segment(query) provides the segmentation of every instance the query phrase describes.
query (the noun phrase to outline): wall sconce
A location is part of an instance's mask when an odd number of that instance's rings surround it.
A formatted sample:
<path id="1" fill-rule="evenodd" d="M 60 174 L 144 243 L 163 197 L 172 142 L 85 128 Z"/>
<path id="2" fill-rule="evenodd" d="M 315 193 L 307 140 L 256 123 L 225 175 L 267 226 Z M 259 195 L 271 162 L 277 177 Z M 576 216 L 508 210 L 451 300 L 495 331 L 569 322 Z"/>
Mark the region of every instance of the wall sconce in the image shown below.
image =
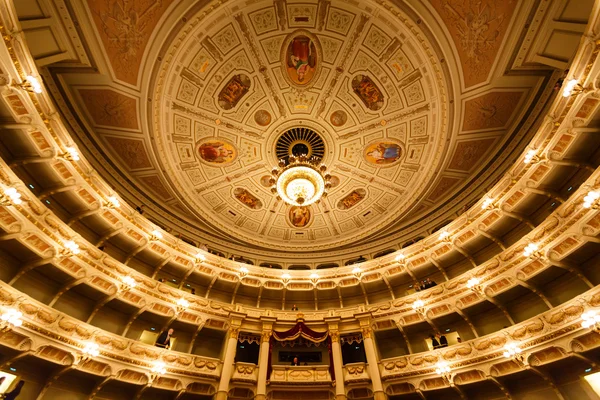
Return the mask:
<path id="1" fill-rule="evenodd" d="M 120 207 L 120 203 L 119 199 L 115 196 L 109 196 L 105 205 L 108 208 L 113 209 L 118 208 Z"/>
<path id="2" fill-rule="evenodd" d="M 125 292 L 126 291 L 134 289 L 137 285 L 137 283 L 133 277 L 129 276 L 123 276 L 122 279 L 121 291 Z"/>
<path id="3" fill-rule="evenodd" d="M 164 374 L 167 372 L 165 363 L 160 361 L 155 361 L 149 375 L 149 380 L 148 384 L 152 384 L 153 383 L 155 379 Z"/>
<path id="4" fill-rule="evenodd" d="M 595 332 L 600 332 L 600 317 L 597 313 L 596 311 L 592 310 L 587 312 L 586 312 L 581 315 L 582 320 L 583 320 L 581 324 L 582 328 L 588 329 L 588 328 Z"/>
<path id="5" fill-rule="evenodd" d="M 450 234 L 448 231 L 444 230 L 440 233 L 439 238 L 440 241 L 450 242 Z"/>
<path id="6" fill-rule="evenodd" d="M 206 257 L 201 253 L 197 253 L 195 256 L 195 260 L 197 264 L 200 264 L 206 261 Z"/>
<path id="7" fill-rule="evenodd" d="M 482 210 L 492 210 L 496 208 L 498 207 L 494 204 L 494 199 L 489 197 L 486 197 L 481 206 Z"/>
<path id="8" fill-rule="evenodd" d="M 583 207 L 589 209 L 591 208 L 596 210 L 600 209 L 600 205 L 598 200 L 600 199 L 600 192 L 596 191 L 589 191 L 587 195 L 583 198 L 584 204 L 583 202 Z"/>
<path id="9" fill-rule="evenodd" d="M 476 277 L 471 277 L 467 282 L 467 288 L 475 292 L 479 293 L 483 293 L 482 287 L 480 279 Z"/>
<path id="10" fill-rule="evenodd" d="M 91 342 L 87 342 L 89 343 L 86 343 L 79 358 L 78 363 L 84 362 L 94 357 L 96 357 L 100 354 L 99 347 L 96 343 Z"/>
<path id="11" fill-rule="evenodd" d="M 503 354 L 504 358 L 511 358 L 522 364 L 524 361 L 524 355 L 522 354 L 522 350 L 518 345 L 514 343 L 511 343 L 504 346 L 505 350 Z"/>
<path id="12" fill-rule="evenodd" d="M 283 273 L 281 276 L 282 282 L 283 280 L 284 285 L 287 285 L 291 278 L 291 275 L 288 273 Z"/>
<path id="13" fill-rule="evenodd" d="M 22 318 L 23 314 L 19 311 L 13 308 L 7 308 L 4 312 L 0 317 L 0 331 L 5 332 L 10 330 L 16 327 L 20 327 L 23 323 Z"/>
<path id="14" fill-rule="evenodd" d="M 395 258 L 395 262 L 399 264 L 404 264 L 405 262 L 406 256 L 404 254 L 400 253 Z"/>
<path id="15" fill-rule="evenodd" d="M 67 147 L 65 152 L 62 156 L 65 160 L 72 161 L 79 161 L 80 159 L 80 155 L 78 151 L 73 147 Z"/>
<path id="16" fill-rule="evenodd" d="M 21 198 L 21 194 L 14 188 L 10 187 L 5 189 L 3 194 L 1 195 L 0 196 L 0 205 L 3 206 L 7 206 L 12 204 L 16 205 L 20 205 L 22 202 Z"/>
<path id="17" fill-rule="evenodd" d="M 412 305 L 413 310 L 422 315 L 424 315 L 425 309 L 425 304 L 423 300 L 417 299 Z"/>
<path id="18" fill-rule="evenodd" d="M 310 276 L 310 280 L 315 286 L 320 278 L 318 274 L 314 273 L 313 272 Z"/>
<path id="19" fill-rule="evenodd" d="M 440 376 L 449 383 L 452 384 L 452 374 L 450 366 L 445 362 L 439 362 L 437 363 L 436 364 L 436 371 L 435 369 L 436 374 Z"/>
<path id="20" fill-rule="evenodd" d="M 81 252 L 79 245 L 72 240 L 68 240 L 63 243 L 64 248 L 60 250 L 60 255 L 63 257 L 71 257 L 71 256 L 80 254 Z"/>
<path id="21" fill-rule="evenodd" d="M 359 279 L 361 278 L 363 270 L 359 267 L 355 267 L 352 271 L 353 274 Z"/>
<path id="22" fill-rule="evenodd" d="M 542 255 L 540 251 L 539 252 L 539 247 L 538 245 L 534 243 L 529 243 L 525 248 L 523 254 L 526 257 L 532 258 L 533 259 L 540 258 Z"/>
<path id="23" fill-rule="evenodd" d="M 526 154 L 524 158 L 524 163 L 527 164 L 533 163 L 534 164 L 539 162 L 543 159 L 541 157 L 537 155 L 537 150 L 531 149 Z"/>
<path id="24" fill-rule="evenodd" d="M 16 85 L 26 91 L 39 94 L 42 93 L 42 86 L 40 81 L 38 78 L 31 75 L 28 75 L 22 83 L 18 85 Z"/>
<path id="25" fill-rule="evenodd" d="M 239 274 L 240 278 L 242 278 L 248 275 L 249 271 L 247 267 L 243 266 L 241 266 L 239 270 Z"/>
<path id="26" fill-rule="evenodd" d="M 572 95 L 577 95 L 583 93 L 585 90 L 582 85 L 578 83 L 577 79 L 570 79 L 565 85 L 562 94 L 563 97 L 568 97 Z"/>
<path id="27" fill-rule="evenodd" d="M 163 233 L 156 229 L 151 232 L 151 235 L 149 239 L 151 241 L 158 241 L 163 239 Z"/>
<path id="28" fill-rule="evenodd" d="M 177 301 L 177 312 L 178 314 L 184 312 L 188 308 L 190 304 L 186 299 L 182 298 Z"/>

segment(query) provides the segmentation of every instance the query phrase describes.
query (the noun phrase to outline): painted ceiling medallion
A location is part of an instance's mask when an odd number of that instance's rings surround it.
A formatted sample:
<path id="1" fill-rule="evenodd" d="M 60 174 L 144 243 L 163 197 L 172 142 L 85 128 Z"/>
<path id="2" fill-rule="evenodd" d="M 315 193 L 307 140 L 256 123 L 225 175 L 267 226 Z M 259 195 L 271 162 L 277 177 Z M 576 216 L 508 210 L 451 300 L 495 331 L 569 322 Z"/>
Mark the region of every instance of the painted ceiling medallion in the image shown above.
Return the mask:
<path id="1" fill-rule="evenodd" d="M 209 138 L 200 143 L 198 147 L 198 154 L 201 160 L 209 164 L 216 164 L 222 166 L 231 164 L 237 157 L 238 153 L 234 145 L 225 140 L 218 138 Z"/>
<path id="2" fill-rule="evenodd" d="M 249 90 L 251 82 L 249 77 L 243 74 L 234 75 L 227 83 L 220 92 L 218 96 L 218 103 L 221 108 L 225 110 L 229 110 L 235 107 L 238 103 L 245 95 Z"/>
<path id="3" fill-rule="evenodd" d="M 361 189 L 356 189 L 351 192 L 343 198 L 337 203 L 337 208 L 341 210 L 347 210 L 353 207 L 365 198 L 367 193 L 365 189 L 359 188 Z"/>
<path id="4" fill-rule="evenodd" d="M 337 110 L 331 114 L 330 119 L 331 124 L 336 127 L 340 127 L 344 125 L 347 122 L 348 116 L 346 112 L 342 110 Z"/>
<path id="5" fill-rule="evenodd" d="M 377 111 L 383 107 L 384 101 L 384 97 L 381 91 L 369 76 L 365 75 L 356 75 L 352 81 L 352 87 L 354 92 L 362 101 L 368 110 Z"/>
<path id="6" fill-rule="evenodd" d="M 256 210 L 262 208 L 262 203 L 260 200 L 247 190 L 243 188 L 236 188 L 234 191 L 235 198 L 239 200 L 243 204 L 251 209 Z"/>
<path id="7" fill-rule="evenodd" d="M 284 75 L 288 82 L 297 87 L 304 88 L 312 86 L 320 70 L 321 56 L 320 44 L 318 40 L 314 35 L 307 31 L 301 30 L 291 33 L 286 39 L 282 51 L 282 63 L 285 71 Z"/>
<path id="8" fill-rule="evenodd" d="M 403 150 L 401 145 L 395 142 L 387 140 L 384 140 L 372 143 L 364 149 L 364 158 L 368 163 L 379 166 L 385 166 L 393 164 L 400 160 L 403 154 Z"/>
<path id="9" fill-rule="evenodd" d="M 312 212 L 310 207 L 300 206 L 291 206 L 289 212 L 289 220 L 292 226 L 296 228 L 306 228 L 310 223 L 312 219 Z"/>

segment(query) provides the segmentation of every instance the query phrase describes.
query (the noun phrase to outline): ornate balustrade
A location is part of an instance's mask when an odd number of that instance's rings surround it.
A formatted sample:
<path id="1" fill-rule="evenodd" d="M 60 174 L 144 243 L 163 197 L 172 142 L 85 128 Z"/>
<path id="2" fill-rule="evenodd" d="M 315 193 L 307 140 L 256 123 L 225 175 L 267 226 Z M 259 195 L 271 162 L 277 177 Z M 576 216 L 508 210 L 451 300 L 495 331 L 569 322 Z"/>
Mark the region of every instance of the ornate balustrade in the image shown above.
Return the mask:
<path id="1" fill-rule="evenodd" d="M 345 364 L 343 368 L 344 374 L 344 379 L 345 383 L 349 384 L 369 382 L 371 380 L 367 366 L 367 364 L 363 362 L 353 363 Z"/>
<path id="2" fill-rule="evenodd" d="M 327 365 L 311 366 L 289 366 L 273 365 L 273 368 L 270 379 L 271 385 L 282 384 L 305 385 L 326 384 L 331 384 L 331 377 L 329 373 L 329 368 Z"/>
<path id="3" fill-rule="evenodd" d="M 236 382 L 251 383 L 255 384 L 258 379 L 258 366 L 252 363 L 236 362 L 233 371 L 231 379 L 232 382 Z"/>

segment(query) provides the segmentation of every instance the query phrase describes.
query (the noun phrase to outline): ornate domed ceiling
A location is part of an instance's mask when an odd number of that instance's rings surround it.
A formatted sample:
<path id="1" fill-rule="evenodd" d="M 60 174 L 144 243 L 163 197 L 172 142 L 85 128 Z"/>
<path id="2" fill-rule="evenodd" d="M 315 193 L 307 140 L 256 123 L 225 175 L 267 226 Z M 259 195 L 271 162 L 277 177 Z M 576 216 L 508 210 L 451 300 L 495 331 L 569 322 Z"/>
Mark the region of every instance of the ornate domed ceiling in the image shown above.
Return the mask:
<path id="1" fill-rule="evenodd" d="M 167 229 L 215 248 L 233 249 L 239 254 L 264 254 L 277 258 L 325 256 L 339 252 L 360 254 L 361 247 L 392 249 L 452 217 L 501 175 L 515 153 L 523 151 L 525 140 L 552 91 L 549 70 L 530 66 L 535 44 L 526 32 L 530 3 L 515 1 L 474 0 L 450 1 L 435 0 L 396 4 L 380 1 L 349 2 L 343 1 L 235 1 L 200 3 L 150 0 L 130 2 L 89 0 L 73 9 L 80 19 L 82 46 L 88 46 L 93 59 L 79 59 L 92 68 L 49 68 L 49 77 L 57 100 L 88 158 L 130 203 L 145 204 L 148 216 Z M 288 206 L 271 193 L 270 173 L 280 157 L 295 148 L 321 155 L 333 178 L 329 195 L 317 204 L 301 208 Z"/>

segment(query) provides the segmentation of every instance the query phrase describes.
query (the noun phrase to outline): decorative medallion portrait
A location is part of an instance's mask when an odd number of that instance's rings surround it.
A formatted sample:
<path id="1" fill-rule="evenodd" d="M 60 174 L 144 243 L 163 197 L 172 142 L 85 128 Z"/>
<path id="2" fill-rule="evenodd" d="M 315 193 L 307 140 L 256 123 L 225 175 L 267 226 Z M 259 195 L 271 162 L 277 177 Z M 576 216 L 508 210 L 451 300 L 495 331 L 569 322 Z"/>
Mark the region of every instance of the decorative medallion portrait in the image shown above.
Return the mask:
<path id="1" fill-rule="evenodd" d="M 364 157 L 367 162 L 371 164 L 380 166 L 393 164 L 401 158 L 403 154 L 402 148 L 400 144 L 389 141 L 382 141 L 373 143 L 367 146 L 364 151 Z"/>
<path id="2" fill-rule="evenodd" d="M 289 218 L 290 222 L 294 227 L 299 228 L 304 228 L 308 226 L 311 220 L 311 212 L 310 207 L 292 206 L 289 211 Z"/>
<path id="3" fill-rule="evenodd" d="M 255 112 L 254 117 L 255 122 L 260 126 L 266 126 L 270 124 L 271 122 L 271 114 L 267 111 L 262 109 Z"/>
<path id="4" fill-rule="evenodd" d="M 336 110 L 338 111 L 333 112 L 330 117 L 330 121 L 333 126 L 338 127 L 343 126 L 347 121 L 348 117 L 346 112 L 342 110 Z"/>
<path id="5" fill-rule="evenodd" d="M 340 200 L 337 205 L 337 208 L 341 210 L 346 210 L 351 208 L 361 201 L 366 197 L 366 190 L 362 189 L 355 189 L 350 193 Z"/>
<path id="6" fill-rule="evenodd" d="M 291 34 L 285 42 L 282 57 L 283 64 L 286 72 L 284 75 L 294 86 L 307 87 L 314 81 L 319 69 L 320 58 L 319 45 L 317 39 L 310 33 L 303 31 L 298 31 Z"/>
<path id="7" fill-rule="evenodd" d="M 225 110 L 229 110 L 235 107 L 241 99 L 249 90 L 251 83 L 250 78 L 244 74 L 240 74 L 232 77 L 223 88 L 218 95 L 218 103 L 221 108 Z"/>
<path id="8" fill-rule="evenodd" d="M 377 111 L 383 107 L 384 97 L 381 91 L 371 79 L 371 78 L 365 75 L 357 75 L 352 81 L 352 88 L 355 93 L 362 101 L 368 110 Z"/>
<path id="9" fill-rule="evenodd" d="M 274 185 L 271 182 L 272 176 L 270 175 L 265 175 L 260 178 L 260 184 L 265 187 L 270 187 Z"/>
<path id="10" fill-rule="evenodd" d="M 237 158 L 237 149 L 230 143 L 222 139 L 212 138 L 201 143 L 198 147 L 198 154 L 201 160 L 207 163 L 212 164 L 226 165 L 231 163 Z"/>
<path id="11" fill-rule="evenodd" d="M 255 210 L 262 208 L 262 202 L 256 197 L 247 190 L 243 188 L 236 188 L 234 191 L 234 195 L 236 199 L 238 199 L 241 203 L 250 208 Z"/>

